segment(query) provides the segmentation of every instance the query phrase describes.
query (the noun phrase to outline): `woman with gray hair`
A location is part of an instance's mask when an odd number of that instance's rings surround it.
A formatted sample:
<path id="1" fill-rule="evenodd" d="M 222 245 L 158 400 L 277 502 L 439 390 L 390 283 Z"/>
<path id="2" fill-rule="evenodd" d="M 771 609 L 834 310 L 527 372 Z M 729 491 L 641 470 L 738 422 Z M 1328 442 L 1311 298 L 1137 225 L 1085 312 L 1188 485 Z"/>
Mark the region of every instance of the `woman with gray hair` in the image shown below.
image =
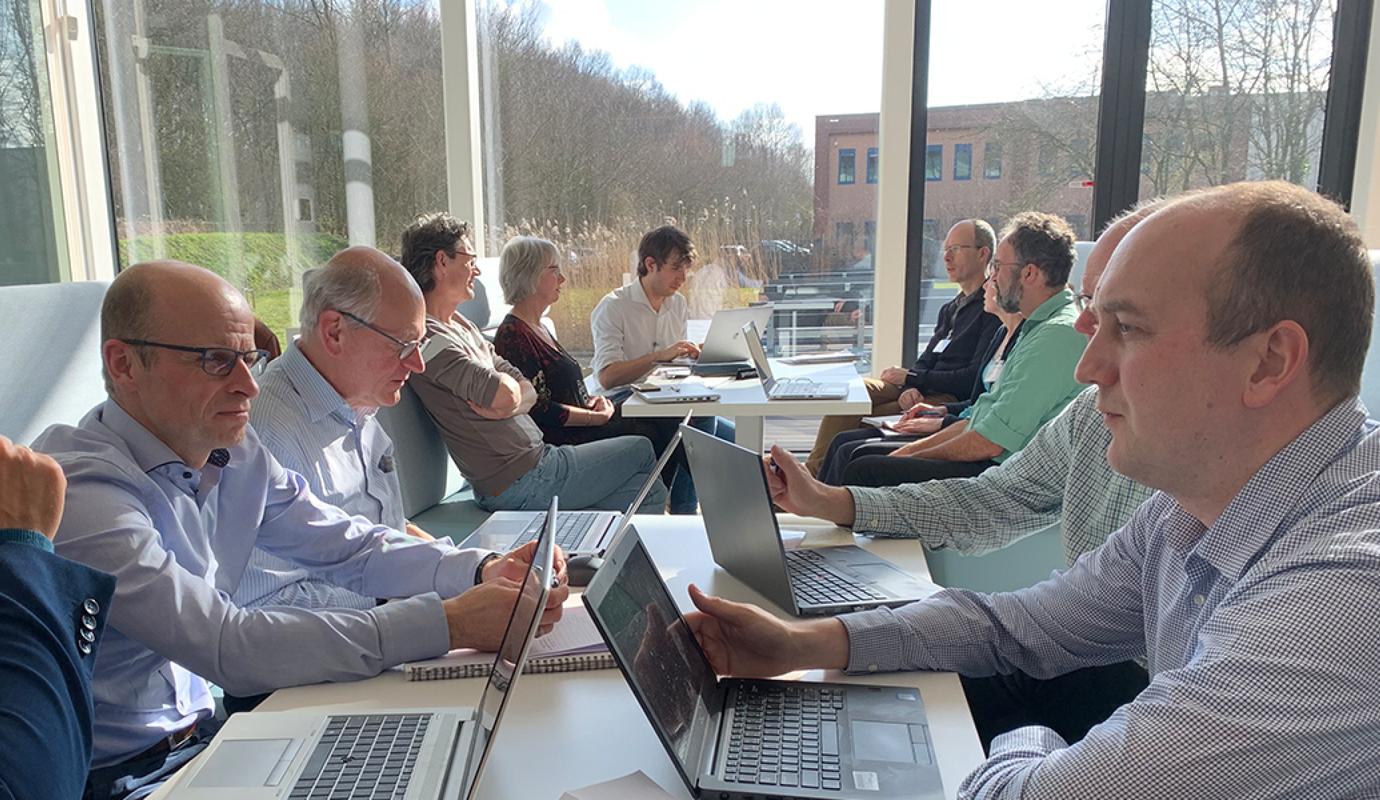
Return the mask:
<path id="1" fill-rule="evenodd" d="M 619 436 L 638 435 L 648 439 L 659 456 L 675 432 L 675 421 L 623 418 L 617 406 L 604 396 L 589 396 L 580 364 L 540 322 L 550 306 L 559 300 L 565 280 L 560 267 L 559 251 L 552 242 L 537 237 L 521 236 L 508 240 L 499 258 L 499 280 L 504 296 L 513 307 L 496 330 L 494 342 L 495 351 L 524 374 L 537 392 L 537 401 L 528 413 L 542 431 L 545 443 L 556 445 L 577 444 Z M 661 474 L 668 489 L 679 470 L 689 470 L 682 453 L 677 453 Z M 694 513 L 696 509 L 672 509 L 672 513 Z"/>

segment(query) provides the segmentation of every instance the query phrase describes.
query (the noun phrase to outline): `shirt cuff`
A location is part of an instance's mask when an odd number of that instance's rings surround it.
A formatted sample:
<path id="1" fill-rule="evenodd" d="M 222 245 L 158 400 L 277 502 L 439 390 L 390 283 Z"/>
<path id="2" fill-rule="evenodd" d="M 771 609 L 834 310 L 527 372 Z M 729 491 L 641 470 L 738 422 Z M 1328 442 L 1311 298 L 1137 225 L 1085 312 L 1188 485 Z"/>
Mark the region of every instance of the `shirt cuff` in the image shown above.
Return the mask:
<path id="1" fill-rule="evenodd" d="M 450 632 L 441 598 L 434 592 L 410 598 L 388 602 L 372 610 L 380 630 L 381 652 L 386 665 L 395 665 L 410 661 L 433 658 L 444 654 L 450 650 Z"/>
<path id="2" fill-rule="evenodd" d="M 0 544 L 17 544 L 33 546 L 50 553 L 54 552 L 53 542 L 44 535 L 36 531 L 23 529 L 9 528 L 0 530 Z"/>
<path id="3" fill-rule="evenodd" d="M 844 615 L 837 617 L 847 630 L 849 640 L 849 662 L 845 671 L 853 673 L 893 672 L 900 668 L 899 648 L 898 644 L 906 634 L 903 626 L 888 607 Z"/>
<path id="4" fill-rule="evenodd" d="M 928 370 L 922 372 L 912 369 L 907 371 L 907 375 L 904 384 L 904 388 L 913 388 L 923 392 L 923 385 L 928 374 Z"/>
<path id="5" fill-rule="evenodd" d="M 969 429 L 983 436 L 995 444 L 1003 448 L 1004 452 L 998 456 L 996 460 L 1022 449 L 1033 436 L 1034 431 L 1018 431 L 1010 427 L 1000 419 L 989 408 L 977 419 L 969 418 Z"/>
<path id="6" fill-rule="evenodd" d="M 853 486 L 845 486 L 852 496 L 854 511 L 854 518 L 851 528 L 856 531 L 868 531 L 882 529 L 882 524 L 887 515 L 887 504 L 884 491 L 877 488 Z"/>
<path id="7" fill-rule="evenodd" d="M 1068 744 L 1058 733 L 1047 727 L 1033 725 L 1018 728 L 996 736 L 991 742 L 990 755 L 995 756 L 999 754 L 1011 756 L 1044 757 L 1058 750 L 1067 748 Z"/>

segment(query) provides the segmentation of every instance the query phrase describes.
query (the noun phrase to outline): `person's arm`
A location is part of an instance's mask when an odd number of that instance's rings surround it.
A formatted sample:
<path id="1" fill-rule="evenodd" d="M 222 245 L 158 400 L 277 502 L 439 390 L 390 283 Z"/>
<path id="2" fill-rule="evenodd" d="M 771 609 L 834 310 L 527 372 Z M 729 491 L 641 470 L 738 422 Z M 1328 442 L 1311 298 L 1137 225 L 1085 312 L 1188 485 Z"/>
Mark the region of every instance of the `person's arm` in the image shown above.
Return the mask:
<path id="1" fill-rule="evenodd" d="M 977 398 L 971 409 L 969 429 L 1010 454 L 1022 450 L 1043 423 L 1058 414 L 1083 389 L 1074 378 L 1074 370 L 1088 340 L 1071 327 L 1047 322 L 1021 334 L 1005 363 L 1000 379 L 992 390 Z"/>
<path id="2" fill-rule="evenodd" d="M 1345 797 L 1378 781 L 1373 731 L 1380 729 L 1380 647 L 1376 647 L 1373 603 L 1380 590 L 1380 570 L 1375 569 L 1374 536 L 1354 539 L 1352 553 L 1331 551 L 1324 563 L 1289 558 L 1268 574 L 1246 575 L 1185 643 L 1192 653 L 1183 666 L 1157 671 L 1147 689 L 1071 747 L 1049 728 L 1024 727 L 995 738 L 990 758 L 964 781 L 958 796 L 970 798 L 1171 797 L 1227 796 L 1256 798 Z M 1191 615 L 1174 624 L 1193 624 Z M 1337 542 L 1335 531 L 1321 535 Z"/>
<path id="3" fill-rule="evenodd" d="M 930 437 L 906 444 L 891 454 L 898 457 L 913 457 L 944 461 L 965 462 L 975 462 L 993 459 L 1005 452 L 1004 448 L 974 430 L 969 420 L 960 420 Z"/>
<path id="4" fill-rule="evenodd" d="M 1000 321 L 993 315 L 980 311 L 980 318 L 971 324 L 971 328 L 956 336 L 955 341 L 924 372 L 913 372 L 905 384 L 926 393 L 943 393 L 962 398 L 968 393 L 984 367 L 995 335 L 1001 328 Z"/>
<path id="5" fill-rule="evenodd" d="M 518 407 L 518 413 L 528 413 L 540 428 L 547 429 L 561 428 L 570 423 L 570 406 L 553 401 L 546 369 L 539 352 L 540 342 L 527 331 L 526 323 L 510 323 L 506 322 L 499 327 L 493 344 L 496 368 L 520 380 L 523 397 Z M 527 387 L 531 387 L 530 398 Z"/>
<path id="6" fill-rule="evenodd" d="M 475 358 L 456 342 L 446 341 L 444 346 L 435 348 L 428 354 L 425 380 L 443 388 L 477 410 L 488 409 L 487 417 L 504 418 L 515 415 L 523 400 L 523 389 L 517 378 L 509 372 L 490 367 Z"/>

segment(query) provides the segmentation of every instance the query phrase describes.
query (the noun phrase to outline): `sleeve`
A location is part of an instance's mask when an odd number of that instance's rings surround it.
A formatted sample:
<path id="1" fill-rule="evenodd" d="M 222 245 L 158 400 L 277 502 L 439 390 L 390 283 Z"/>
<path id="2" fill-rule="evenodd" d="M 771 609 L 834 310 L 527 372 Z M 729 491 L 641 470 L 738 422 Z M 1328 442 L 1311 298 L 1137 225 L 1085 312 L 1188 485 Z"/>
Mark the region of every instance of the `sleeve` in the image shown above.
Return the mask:
<path id="1" fill-rule="evenodd" d="M 1087 342 L 1084 336 L 1070 326 L 1046 323 L 1033 330 L 1026 341 L 1018 341 L 1007 360 L 1000 379 L 993 390 L 985 393 L 974 401 L 971 417 L 972 429 L 1010 453 L 1018 452 L 1027 444 L 1042 424 L 1063 409 L 1082 389 L 1074 377 L 1074 370 Z"/>
<path id="2" fill-rule="evenodd" d="M 922 392 L 938 392 L 960 397 L 971 390 L 986 362 L 993 338 L 1001 327 L 1000 322 L 994 315 L 983 313 L 980 318 L 978 334 L 974 341 L 974 348 L 970 358 L 960 366 L 952 368 L 930 368 L 921 373 L 915 373 L 907 378 L 907 385 L 918 389 Z"/>
<path id="3" fill-rule="evenodd" d="M 292 685 L 369 677 L 396 663 L 439 655 L 449 648 L 449 633 L 438 589 L 448 596 L 470 586 L 477 557 L 439 542 L 404 542 L 405 534 L 374 526 L 323 504 L 310 494 L 302 477 L 272 463 L 268 494 L 223 504 L 222 511 L 241 504 L 249 515 L 262 502 L 263 513 L 256 544 L 363 595 L 384 597 L 418 595 L 367 610 L 311 611 L 284 607 L 248 610 L 235 605 L 229 596 L 233 584 L 223 589 L 188 569 L 166 545 L 141 497 L 135 477 L 118 477 L 117 468 L 99 469 L 86 458 L 75 465 L 64 464 L 68 472 L 67 509 L 56 543 L 60 553 L 115 575 L 118 581 L 110 618 L 111 626 L 153 651 L 235 694 L 253 694 Z M 172 615 L 180 624 L 167 624 Z"/>
<path id="4" fill-rule="evenodd" d="M 927 547 L 953 549 L 966 554 L 981 554 L 999 549 L 1060 522 L 1072 448 L 1073 404 L 1039 431 L 1030 444 L 1013 457 L 975 477 L 933 481 L 882 488 L 850 487 L 855 507 L 854 528 L 860 532 L 920 539 Z"/>
<path id="5" fill-rule="evenodd" d="M 496 353 L 508 363 L 519 370 L 522 376 L 531 382 L 537 395 L 536 404 L 527 412 L 541 429 L 564 428 L 570 414 L 566 408 L 552 399 L 552 393 L 538 344 L 530 333 L 519 330 L 517 326 L 506 322 L 499 327 L 495 337 L 494 346 Z"/>
<path id="6" fill-rule="evenodd" d="M 418 376 L 429 382 L 447 390 L 462 401 L 471 401 L 482 406 L 491 406 L 501 381 L 499 370 L 490 368 L 474 359 L 458 344 L 448 341 L 445 347 L 439 347 L 427 357 L 425 371 Z"/>
<path id="7" fill-rule="evenodd" d="M 1370 553 L 1312 564 L 1296 563 L 1230 590 L 1190 644 L 1194 654 L 1185 666 L 1156 673 L 1145 691 L 1070 747 L 1049 729 L 1028 726 L 996 738 L 990 758 L 965 780 L 958 793 L 963 798 L 1204 797 L 1296 798 L 1306 796 L 1353 796 L 1358 787 L 1377 785 L 1373 732 L 1380 728 L 1380 648 L 1356 643 L 1373 643 L 1379 632 L 1372 609 L 1380 586 L 1380 571 L 1372 543 Z"/>
<path id="8" fill-rule="evenodd" d="M 624 332 L 620 314 L 617 309 L 617 298 L 610 294 L 601 300 L 590 317 L 595 350 L 591 365 L 593 373 L 597 377 L 602 370 L 609 365 L 627 360 L 624 348 Z"/>
<path id="9" fill-rule="evenodd" d="M 53 554 L 48 540 L 40 535 L 21 536 L 0 536 L 0 656 L 0 797 L 28 800 L 81 797 L 91 757 L 94 708 L 89 681 L 95 652 L 81 654 L 77 644 L 83 616 L 93 619 L 96 627 L 89 632 L 98 648 L 115 585 L 114 577 Z M 97 613 L 87 615 L 85 605 L 89 601 L 96 603 Z"/>
<path id="10" fill-rule="evenodd" d="M 849 671 L 941 670 L 976 677 L 1020 671 L 1037 678 L 1050 678 L 1080 668 L 1114 663 L 1145 654 L 1142 590 L 1143 536 L 1138 532 L 1149 518 L 1144 507 L 1129 525 L 1115 533 L 1103 547 L 1083 555 L 1072 567 L 1032 587 L 1013 592 L 988 594 L 950 588 L 919 602 L 894 610 L 885 608 L 841 616 L 850 638 Z"/>

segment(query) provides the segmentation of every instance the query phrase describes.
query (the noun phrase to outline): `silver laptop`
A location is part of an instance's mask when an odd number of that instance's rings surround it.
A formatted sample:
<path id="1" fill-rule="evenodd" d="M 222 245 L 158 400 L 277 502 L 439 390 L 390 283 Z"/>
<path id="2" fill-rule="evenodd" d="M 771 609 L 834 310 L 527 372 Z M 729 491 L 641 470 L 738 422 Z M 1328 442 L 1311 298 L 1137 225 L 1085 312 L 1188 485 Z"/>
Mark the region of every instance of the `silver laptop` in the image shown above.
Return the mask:
<path id="1" fill-rule="evenodd" d="M 456 707 L 393 709 L 334 715 L 314 711 L 252 712 L 232 715 L 203 755 L 186 768 L 186 773 L 171 796 L 188 800 L 253 800 L 257 798 L 304 800 L 365 797 L 398 800 L 426 800 L 474 798 L 508 700 L 525 661 L 553 579 L 554 528 L 558 517 L 557 500 L 553 498 L 543 533 L 511 616 L 478 708 Z"/>
<path id="2" fill-rule="evenodd" d="M 634 527 L 621 538 L 583 594 L 583 600 L 638 701 L 692 796 L 710 798 L 841 798 L 845 800 L 907 798 L 934 800 L 943 797 L 943 785 L 935 760 L 927 718 L 917 689 L 907 687 L 717 678 L 685 622 Z"/>
<path id="3" fill-rule="evenodd" d="M 755 324 L 750 322 L 743 329 L 743 335 L 752 361 L 763 383 L 764 392 L 769 400 L 801 400 L 842 399 L 847 397 L 849 393 L 848 383 L 819 383 L 807 378 L 777 379 L 773 376 L 768 358 L 761 342 L 761 337 Z"/>
<path id="4" fill-rule="evenodd" d="M 929 596 L 941 588 L 855 545 L 785 550 L 770 499 L 762 459 L 751 451 L 684 425 L 682 431 L 714 562 L 782 608 L 799 616 L 828 615 L 883 606 L 900 606 Z"/>
<path id="5" fill-rule="evenodd" d="M 638 494 L 624 512 L 604 510 L 568 511 L 562 513 L 560 525 L 556 532 L 556 543 L 568 556 L 585 555 L 600 555 L 615 535 L 621 521 L 631 517 L 644 501 L 680 442 L 681 434 L 677 431 L 646 479 Z M 459 545 L 465 548 L 479 548 L 505 552 L 525 544 L 535 538 L 544 526 L 545 511 L 500 511 L 494 513 Z M 693 412 L 686 412 L 681 424 L 689 421 Z"/>
<path id="6" fill-rule="evenodd" d="M 773 311 L 772 306 L 751 306 L 746 308 L 721 309 L 715 312 L 699 356 L 695 363 L 699 365 L 722 362 L 745 362 L 750 356 L 743 338 L 743 327 L 749 323 L 755 323 L 760 331 L 770 322 Z"/>

